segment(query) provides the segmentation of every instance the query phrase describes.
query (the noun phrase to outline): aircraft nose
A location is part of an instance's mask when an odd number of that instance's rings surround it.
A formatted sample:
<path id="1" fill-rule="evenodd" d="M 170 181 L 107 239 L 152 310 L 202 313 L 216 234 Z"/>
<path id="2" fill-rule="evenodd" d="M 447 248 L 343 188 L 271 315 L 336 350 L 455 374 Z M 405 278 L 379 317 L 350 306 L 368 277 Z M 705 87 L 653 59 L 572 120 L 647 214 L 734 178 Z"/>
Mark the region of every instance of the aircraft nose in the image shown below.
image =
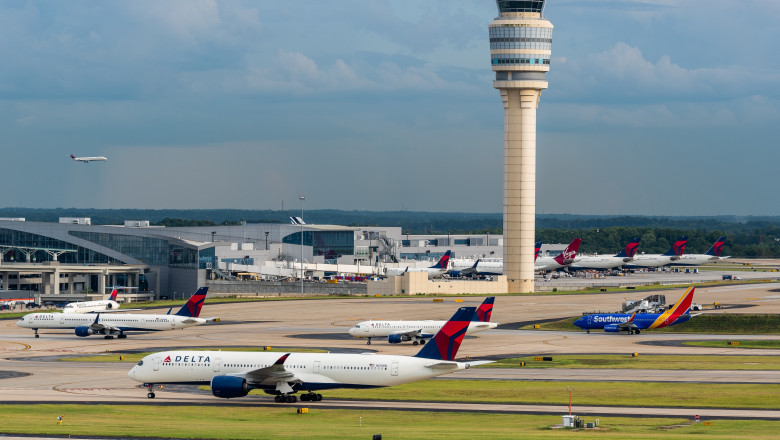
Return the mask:
<path id="1" fill-rule="evenodd" d="M 583 322 L 583 318 L 579 318 L 573 323 L 575 326 L 582 327 Z"/>
<path id="2" fill-rule="evenodd" d="M 348 330 L 348 333 L 352 336 L 354 336 L 355 332 L 355 328 L 353 327 Z"/>
<path id="3" fill-rule="evenodd" d="M 137 366 L 134 366 L 128 373 L 128 375 L 130 378 L 135 380 L 136 370 Z"/>

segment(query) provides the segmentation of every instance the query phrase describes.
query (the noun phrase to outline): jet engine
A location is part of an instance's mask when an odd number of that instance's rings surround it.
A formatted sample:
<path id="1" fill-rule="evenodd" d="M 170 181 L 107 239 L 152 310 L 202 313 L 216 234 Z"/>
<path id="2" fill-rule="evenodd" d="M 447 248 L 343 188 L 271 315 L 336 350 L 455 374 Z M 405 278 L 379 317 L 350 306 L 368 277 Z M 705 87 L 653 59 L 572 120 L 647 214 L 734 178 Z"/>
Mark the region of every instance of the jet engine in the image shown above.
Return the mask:
<path id="1" fill-rule="evenodd" d="M 618 324 L 608 324 L 604 326 L 604 331 L 607 332 L 620 332 Z"/>
<path id="2" fill-rule="evenodd" d="M 401 343 L 403 340 L 402 336 L 397 334 L 390 334 L 388 337 L 388 342 L 391 343 Z"/>
<path id="3" fill-rule="evenodd" d="M 212 377 L 211 384 L 211 389 L 214 396 L 224 398 L 242 397 L 248 395 L 249 389 L 246 380 L 243 378 L 225 375 Z"/>
<path id="4" fill-rule="evenodd" d="M 75 332 L 76 336 L 82 337 L 86 337 L 95 334 L 95 332 L 88 326 L 80 326 L 75 328 Z"/>

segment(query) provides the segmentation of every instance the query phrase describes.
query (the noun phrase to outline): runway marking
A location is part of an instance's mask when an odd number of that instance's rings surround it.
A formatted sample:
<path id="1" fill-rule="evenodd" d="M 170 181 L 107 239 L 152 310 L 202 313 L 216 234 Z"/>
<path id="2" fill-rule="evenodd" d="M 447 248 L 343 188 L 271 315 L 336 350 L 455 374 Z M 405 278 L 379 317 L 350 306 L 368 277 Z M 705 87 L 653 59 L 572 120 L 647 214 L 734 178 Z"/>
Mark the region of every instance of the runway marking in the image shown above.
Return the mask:
<path id="1" fill-rule="evenodd" d="M 564 335 L 559 339 L 553 339 L 543 340 L 542 342 L 545 344 L 552 345 L 551 342 L 552 341 L 558 341 L 568 339 L 568 337 Z"/>
<path id="2" fill-rule="evenodd" d="M 20 350 L 14 350 L 7 348 L 0 348 L 0 351 L 19 351 L 28 350 L 32 347 L 30 345 L 13 341 L 0 341 L 5 343 L 23 345 L 21 346 L 25 347 Z"/>

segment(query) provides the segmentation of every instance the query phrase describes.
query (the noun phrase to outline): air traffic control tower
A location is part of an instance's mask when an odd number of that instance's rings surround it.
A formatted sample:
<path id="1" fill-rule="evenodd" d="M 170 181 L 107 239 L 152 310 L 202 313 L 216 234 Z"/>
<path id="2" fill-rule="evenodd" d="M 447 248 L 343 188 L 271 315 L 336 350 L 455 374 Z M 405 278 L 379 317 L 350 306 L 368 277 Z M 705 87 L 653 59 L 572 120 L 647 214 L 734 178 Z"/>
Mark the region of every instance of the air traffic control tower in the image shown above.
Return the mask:
<path id="1" fill-rule="evenodd" d="M 489 26 L 492 69 L 496 75 L 494 87 L 500 91 L 505 114 L 504 193 L 503 233 L 504 237 L 504 273 L 507 277 L 509 293 L 534 291 L 535 196 L 536 170 L 536 109 L 542 92 L 548 85 L 545 76 L 550 64 L 553 25 L 542 16 L 546 0 L 496 0 L 499 15 Z"/>

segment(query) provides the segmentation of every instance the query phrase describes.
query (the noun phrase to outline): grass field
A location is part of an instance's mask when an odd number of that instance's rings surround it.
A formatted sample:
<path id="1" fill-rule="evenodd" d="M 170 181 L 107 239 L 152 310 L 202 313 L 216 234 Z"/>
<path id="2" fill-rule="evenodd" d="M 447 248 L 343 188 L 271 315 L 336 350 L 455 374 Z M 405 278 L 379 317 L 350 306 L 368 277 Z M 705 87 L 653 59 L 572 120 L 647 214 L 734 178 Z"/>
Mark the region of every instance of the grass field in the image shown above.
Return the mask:
<path id="1" fill-rule="evenodd" d="M 689 346 L 712 347 L 725 347 L 734 348 L 757 349 L 780 349 L 780 340 L 729 340 L 731 341 L 722 340 L 720 341 L 689 341 L 683 342 L 683 345 Z"/>
<path id="2" fill-rule="evenodd" d="M 469 413 L 310 409 L 309 414 L 297 414 L 295 407 L 235 407 L 159 406 L 150 404 L 134 406 L 86 405 L 3 405 L 2 433 L 41 434 L 68 436 L 94 436 L 217 439 L 369 439 L 375 434 L 382 434 L 383 439 L 473 440 L 478 439 L 525 439 L 529 440 L 593 438 L 623 440 L 627 438 L 662 439 L 731 439 L 735 438 L 774 439 L 780 429 L 780 421 L 750 421 L 716 420 L 709 426 L 702 423 L 692 424 L 688 418 L 640 418 L 586 417 L 585 422 L 599 421 L 599 430 L 550 429 L 561 422 L 561 416 Z M 58 416 L 64 416 L 62 425 L 55 423 Z"/>
<path id="3" fill-rule="evenodd" d="M 694 408 L 699 407 L 761 409 L 777 409 L 778 396 L 780 385 L 768 384 L 665 383 L 659 382 L 583 382 L 537 381 L 473 380 L 438 379 L 422 381 L 388 388 L 371 390 L 334 390 L 322 394 L 326 398 L 341 398 L 379 400 L 402 400 L 544 404 L 566 404 L 568 397 L 566 385 L 575 385 L 574 402 L 581 405 L 640 406 L 664 406 Z M 706 383 L 706 375 L 701 379 Z"/>
<path id="4" fill-rule="evenodd" d="M 780 315 L 762 314 L 744 314 L 706 313 L 692 318 L 688 321 L 673 326 L 651 330 L 653 332 L 680 333 L 741 334 L 780 334 Z M 572 317 L 566 319 L 538 324 L 541 330 L 571 331 L 579 329 L 572 323 L 580 317 Z M 525 330 L 534 330 L 534 324 L 521 327 Z M 597 332 L 601 330 L 591 330 Z"/>
<path id="5" fill-rule="evenodd" d="M 628 355 L 555 355 L 552 362 L 535 361 L 533 357 L 512 358 L 500 360 L 494 363 L 484 365 L 476 368 L 580 368 L 584 369 L 599 368 L 631 369 L 698 370 L 780 370 L 780 358 L 773 356 L 687 355 L 640 355 L 636 357 Z M 714 346 L 723 347 L 727 346 L 725 341 L 720 341 Z M 759 342 L 773 342 L 776 346 L 780 341 L 755 341 Z M 521 366 L 521 362 L 525 362 L 525 366 Z"/>

